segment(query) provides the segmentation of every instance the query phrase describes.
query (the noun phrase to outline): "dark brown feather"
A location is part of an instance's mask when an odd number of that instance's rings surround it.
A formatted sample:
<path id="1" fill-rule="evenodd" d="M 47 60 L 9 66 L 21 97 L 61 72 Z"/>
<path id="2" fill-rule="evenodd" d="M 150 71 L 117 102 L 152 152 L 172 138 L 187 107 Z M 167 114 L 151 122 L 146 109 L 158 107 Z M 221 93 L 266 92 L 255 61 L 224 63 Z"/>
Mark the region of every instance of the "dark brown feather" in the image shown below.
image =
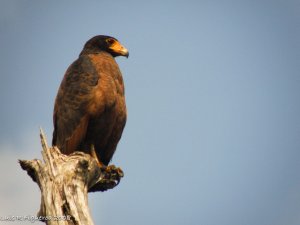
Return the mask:
<path id="1" fill-rule="evenodd" d="M 77 151 L 91 152 L 91 146 L 94 145 L 96 152 L 99 161 L 106 165 L 109 163 L 115 151 L 122 134 L 126 121 L 126 108 L 125 104 L 123 79 L 121 73 L 117 64 L 112 56 L 105 52 L 94 54 L 82 54 L 68 69 L 61 84 L 56 98 L 54 110 L 54 120 L 53 145 L 57 145 L 63 153 L 68 154 Z"/>

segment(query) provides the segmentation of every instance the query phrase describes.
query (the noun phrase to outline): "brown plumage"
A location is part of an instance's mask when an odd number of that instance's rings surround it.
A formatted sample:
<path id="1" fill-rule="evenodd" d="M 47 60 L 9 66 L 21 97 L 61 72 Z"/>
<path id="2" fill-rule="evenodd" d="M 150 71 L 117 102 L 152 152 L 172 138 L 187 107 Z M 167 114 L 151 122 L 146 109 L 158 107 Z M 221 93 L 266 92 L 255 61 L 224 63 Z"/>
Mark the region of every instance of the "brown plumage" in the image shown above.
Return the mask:
<path id="1" fill-rule="evenodd" d="M 70 154 L 75 151 L 83 151 L 92 155 L 97 159 L 100 165 L 108 165 L 115 151 L 122 134 L 126 121 L 126 109 L 124 93 L 124 85 L 122 75 L 116 62 L 114 57 L 119 56 L 124 56 L 128 57 L 128 51 L 113 37 L 99 35 L 89 40 L 85 45 L 77 60 L 70 65 L 65 74 L 57 94 L 54 109 L 54 128 L 52 144 L 56 146 L 65 154 Z"/>

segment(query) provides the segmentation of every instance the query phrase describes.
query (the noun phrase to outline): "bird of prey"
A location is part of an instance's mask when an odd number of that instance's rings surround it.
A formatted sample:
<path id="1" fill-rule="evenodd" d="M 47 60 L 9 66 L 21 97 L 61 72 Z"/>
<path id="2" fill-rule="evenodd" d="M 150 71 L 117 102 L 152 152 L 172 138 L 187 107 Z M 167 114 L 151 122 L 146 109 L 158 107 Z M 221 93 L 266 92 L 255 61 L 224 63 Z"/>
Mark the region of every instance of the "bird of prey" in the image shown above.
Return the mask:
<path id="1" fill-rule="evenodd" d="M 87 41 L 82 50 L 78 58 L 70 65 L 65 74 L 58 91 L 55 102 L 53 119 L 54 127 L 52 145 L 58 147 L 62 153 L 69 155 L 75 151 L 81 151 L 91 154 L 97 161 L 99 165 L 104 167 L 108 165 L 115 151 L 122 134 L 126 121 L 127 114 L 124 93 L 124 85 L 122 75 L 118 65 L 114 58 L 118 56 L 124 56 L 128 58 L 129 54 L 128 50 L 116 39 L 110 36 L 98 35 Z"/>

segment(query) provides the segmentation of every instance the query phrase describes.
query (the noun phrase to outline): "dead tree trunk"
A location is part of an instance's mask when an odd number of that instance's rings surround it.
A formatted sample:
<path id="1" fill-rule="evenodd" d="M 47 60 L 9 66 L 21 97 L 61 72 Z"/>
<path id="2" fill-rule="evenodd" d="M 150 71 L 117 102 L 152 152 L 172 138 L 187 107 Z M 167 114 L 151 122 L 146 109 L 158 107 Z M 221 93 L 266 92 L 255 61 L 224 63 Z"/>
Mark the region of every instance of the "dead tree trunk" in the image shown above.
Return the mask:
<path id="1" fill-rule="evenodd" d="M 43 151 L 42 149 L 43 161 L 35 159 L 31 160 L 21 160 L 19 161 L 22 168 L 27 171 L 28 175 L 37 183 L 41 191 L 41 205 L 37 216 L 37 220 L 45 221 L 47 225 L 94 225 L 88 205 L 88 192 L 95 191 L 103 191 L 114 188 L 119 182 L 123 174 L 122 170 L 113 166 L 110 166 L 104 169 L 99 167 L 95 159 L 88 154 L 81 152 L 76 152 L 67 156 L 61 153 L 57 147 L 48 147 L 45 136 L 42 130 L 40 134 Z"/>

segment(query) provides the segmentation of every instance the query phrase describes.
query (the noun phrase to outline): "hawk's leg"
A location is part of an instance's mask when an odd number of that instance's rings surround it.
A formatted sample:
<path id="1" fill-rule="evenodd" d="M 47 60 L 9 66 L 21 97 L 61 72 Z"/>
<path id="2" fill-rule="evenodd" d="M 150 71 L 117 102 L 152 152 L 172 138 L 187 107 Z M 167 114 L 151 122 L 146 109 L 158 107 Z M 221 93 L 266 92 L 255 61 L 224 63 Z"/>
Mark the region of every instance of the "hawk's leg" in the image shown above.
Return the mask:
<path id="1" fill-rule="evenodd" d="M 95 158 L 97 162 L 99 167 L 100 167 L 103 172 L 105 172 L 106 176 L 111 177 L 109 178 L 114 179 L 118 181 L 118 184 L 120 180 L 124 175 L 124 174 L 121 168 L 117 167 L 114 165 L 110 165 L 108 166 L 104 165 L 98 157 L 96 153 L 94 145 L 92 143 L 91 148 L 91 156 Z"/>
<path id="2" fill-rule="evenodd" d="M 99 159 L 96 153 L 95 148 L 93 144 L 91 144 L 91 156 L 96 159 L 97 162 L 99 167 L 105 169 L 106 169 L 106 167 Z"/>

